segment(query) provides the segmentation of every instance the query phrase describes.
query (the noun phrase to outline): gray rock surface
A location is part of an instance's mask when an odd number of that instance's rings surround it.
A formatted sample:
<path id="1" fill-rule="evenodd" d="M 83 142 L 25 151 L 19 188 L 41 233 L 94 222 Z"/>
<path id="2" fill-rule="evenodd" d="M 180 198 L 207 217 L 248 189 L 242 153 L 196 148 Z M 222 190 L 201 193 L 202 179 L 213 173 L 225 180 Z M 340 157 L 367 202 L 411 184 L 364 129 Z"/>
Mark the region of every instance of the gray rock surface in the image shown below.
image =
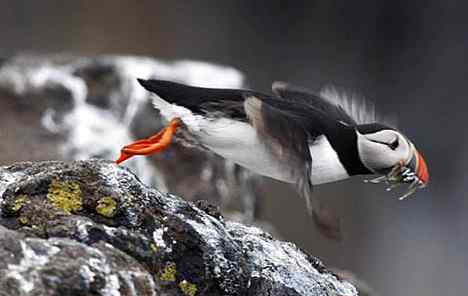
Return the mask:
<path id="1" fill-rule="evenodd" d="M 325 268 L 319 260 L 302 252 L 293 244 L 276 240 L 270 235 L 255 227 L 248 227 L 238 223 L 225 221 L 217 209 L 206 202 L 191 203 L 169 194 L 165 194 L 144 185 L 131 172 L 108 161 L 92 160 L 71 162 L 24 162 L 0 168 L 0 295 L 250 295 L 358 295 L 351 283 L 341 280 Z"/>

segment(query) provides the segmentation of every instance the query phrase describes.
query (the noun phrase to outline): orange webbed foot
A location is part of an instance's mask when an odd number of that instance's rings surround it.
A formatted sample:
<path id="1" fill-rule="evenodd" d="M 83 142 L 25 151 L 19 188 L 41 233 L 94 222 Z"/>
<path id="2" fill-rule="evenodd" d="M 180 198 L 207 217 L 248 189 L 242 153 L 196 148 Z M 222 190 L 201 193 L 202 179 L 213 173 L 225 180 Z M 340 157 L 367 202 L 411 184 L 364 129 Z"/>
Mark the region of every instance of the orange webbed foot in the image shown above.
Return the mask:
<path id="1" fill-rule="evenodd" d="M 168 126 L 156 134 L 148 138 L 136 141 L 130 144 L 125 146 L 121 149 L 121 153 L 119 158 L 115 163 L 119 164 L 128 159 L 136 155 L 143 155 L 147 156 L 164 150 L 169 146 L 175 133 L 181 122 L 179 118 L 174 118 L 176 119 L 171 120 Z"/>

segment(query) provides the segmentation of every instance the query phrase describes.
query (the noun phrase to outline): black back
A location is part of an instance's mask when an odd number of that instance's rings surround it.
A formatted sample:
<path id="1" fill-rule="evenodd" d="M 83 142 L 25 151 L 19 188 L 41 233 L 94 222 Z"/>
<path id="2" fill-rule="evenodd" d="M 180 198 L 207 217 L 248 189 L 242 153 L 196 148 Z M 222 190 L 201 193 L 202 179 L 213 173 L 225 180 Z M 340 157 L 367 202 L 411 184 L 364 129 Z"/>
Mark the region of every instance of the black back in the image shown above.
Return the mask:
<path id="1" fill-rule="evenodd" d="M 336 119 L 336 121 L 340 121 L 353 126 L 357 125 L 357 122 L 339 105 L 333 104 L 327 100 L 307 89 L 282 82 L 275 82 L 272 86 L 273 91 L 277 96 L 282 98 L 282 99 L 296 103 L 299 102 L 303 104 L 314 108 L 321 111 L 326 114 L 328 118 Z"/>

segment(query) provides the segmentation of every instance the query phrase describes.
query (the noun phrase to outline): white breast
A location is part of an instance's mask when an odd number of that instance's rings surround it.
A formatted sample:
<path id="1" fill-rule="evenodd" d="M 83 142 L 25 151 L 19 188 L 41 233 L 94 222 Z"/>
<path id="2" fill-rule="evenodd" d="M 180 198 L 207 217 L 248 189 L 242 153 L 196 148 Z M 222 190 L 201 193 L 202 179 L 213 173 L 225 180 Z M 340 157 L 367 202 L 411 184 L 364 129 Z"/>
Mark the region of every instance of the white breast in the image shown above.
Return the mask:
<path id="1" fill-rule="evenodd" d="M 316 185 L 326 183 L 332 182 L 348 178 L 349 176 L 339 159 L 337 154 L 330 144 L 326 136 L 321 135 L 317 138 L 312 145 L 309 146 L 309 150 L 311 155 L 312 161 L 311 174 L 312 184 Z"/>
<path id="2" fill-rule="evenodd" d="M 200 141 L 211 150 L 219 155 L 253 171 L 261 175 L 267 176 L 281 181 L 293 183 L 297 180 L 293 178 L 291 170 L 286 163 L 283 163 L 276 157 L 271 152 L 259 138 L 255 129 L 248 123 L 223 118 L 211 121 L 201 129 L 197 136 Z"/>

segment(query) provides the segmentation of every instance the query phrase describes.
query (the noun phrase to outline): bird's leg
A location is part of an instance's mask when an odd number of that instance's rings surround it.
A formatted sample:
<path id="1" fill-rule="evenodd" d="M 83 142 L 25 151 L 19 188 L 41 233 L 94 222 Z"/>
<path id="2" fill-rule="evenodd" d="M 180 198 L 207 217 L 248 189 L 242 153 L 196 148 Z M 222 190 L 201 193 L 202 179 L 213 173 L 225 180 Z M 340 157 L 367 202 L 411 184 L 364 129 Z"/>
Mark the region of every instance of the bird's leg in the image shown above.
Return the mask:
<path id="1" fill-rule="evenodd" d="M 170 121 L 169 125 L 162 130 L 156 134 L 148 138 L 136 141 L 130 144 L 125 146 L 121 149 L 121 153 L 119 158 L 115 163 L 119 164 L 126 160 L 135 155 L 150 155 L 162 151 L 168 147 L 172 140 L 172 138 L 175 133 L 181 122 L 179 118 L 175 118 Z"/>

